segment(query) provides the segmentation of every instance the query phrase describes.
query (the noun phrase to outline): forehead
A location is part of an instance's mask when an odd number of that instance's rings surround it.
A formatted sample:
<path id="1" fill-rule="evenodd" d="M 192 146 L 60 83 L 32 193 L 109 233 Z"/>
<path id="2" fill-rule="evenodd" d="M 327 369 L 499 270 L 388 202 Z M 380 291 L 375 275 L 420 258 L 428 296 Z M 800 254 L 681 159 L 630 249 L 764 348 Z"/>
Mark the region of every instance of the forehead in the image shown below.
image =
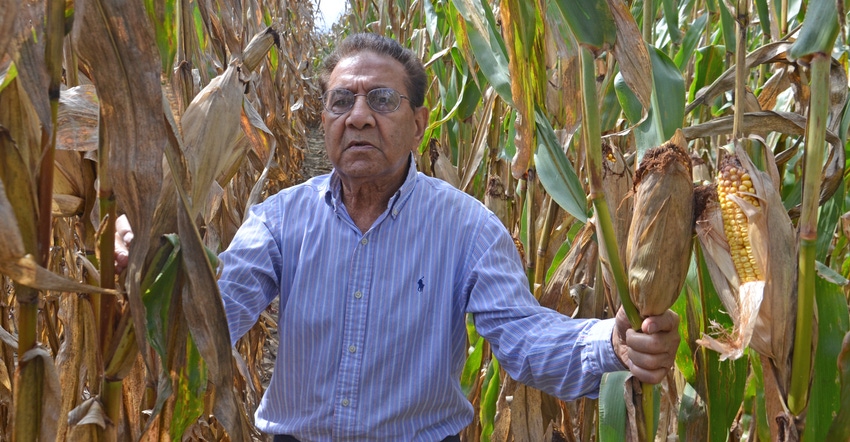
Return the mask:
<path id="1" fill-rule="evenodd" d="M 348 56 L 340 60 L 329 76 L 327 89 L 341 88 L 367 91 L 377 87 L 390 87 L 402 93 L 406 93 L 405 83 L 406 75 L 403 64 L 388 55 L 379 54 L 369 51 L 363 51 Z"/>

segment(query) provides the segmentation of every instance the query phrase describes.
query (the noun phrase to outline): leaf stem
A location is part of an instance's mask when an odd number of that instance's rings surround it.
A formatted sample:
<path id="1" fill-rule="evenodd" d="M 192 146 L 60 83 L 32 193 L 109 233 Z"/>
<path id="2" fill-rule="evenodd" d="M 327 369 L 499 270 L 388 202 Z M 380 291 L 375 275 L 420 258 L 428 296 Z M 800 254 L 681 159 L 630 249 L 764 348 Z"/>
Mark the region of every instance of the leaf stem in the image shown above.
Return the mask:
<path id="1" fill-rule="evenodd" d="M 831 57 L 827 54 L 815 53 L 811 62 L 811 97 L 806 136 L 805 163 L 801 214 L 799 224 L 800 245 L 798 265 L 798 297 L 791 381 L 788 397 L 788 409 L 796 415 L 800 415 L 805 409 L 808 399 L 808 390 L 810 382 L 815 285 L 815 259 L 817 234 L 818 206 L 825 146 L 825 137 L 829 99 L 829 76 Z"/>

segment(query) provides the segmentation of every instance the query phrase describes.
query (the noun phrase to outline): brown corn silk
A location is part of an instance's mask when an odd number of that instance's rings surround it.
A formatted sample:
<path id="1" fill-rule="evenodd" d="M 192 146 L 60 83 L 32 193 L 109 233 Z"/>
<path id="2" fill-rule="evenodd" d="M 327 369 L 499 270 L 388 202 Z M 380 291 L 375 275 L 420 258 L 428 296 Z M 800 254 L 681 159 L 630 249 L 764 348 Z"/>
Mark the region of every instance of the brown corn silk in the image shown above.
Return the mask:
<path id="1" fill-rule="evenodd" d="M 681 131 L 677 130 L 671 140 L 646 152 L 635 174 L 634 210 L 629 231 L 626 253 L 629 290 L 632 300 L 643 317 L 662 314 L 673 304 L 681 291 L 688 270 L 693 228 L 693 190 L 691 161 L 686 151 L 687 143 Z"/>

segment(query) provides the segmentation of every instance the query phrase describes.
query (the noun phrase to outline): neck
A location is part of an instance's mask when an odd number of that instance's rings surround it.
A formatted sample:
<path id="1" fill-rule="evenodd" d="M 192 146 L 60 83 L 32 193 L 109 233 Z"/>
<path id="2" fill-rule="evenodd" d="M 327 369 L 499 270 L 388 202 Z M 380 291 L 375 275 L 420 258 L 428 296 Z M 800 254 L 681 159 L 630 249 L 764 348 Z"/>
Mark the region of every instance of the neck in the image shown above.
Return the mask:
<path id="1" fill-rule="evenodd" d="M 342 189 L 342 199 L 347 211 L 361 232 L 365 233 L 386 209 L 391 198 L 400 188 L 406 178 L 406 172 L 399 180 L 383 183 L 372 180 L 361 182 L 354 180 L 341 179 Z"/>

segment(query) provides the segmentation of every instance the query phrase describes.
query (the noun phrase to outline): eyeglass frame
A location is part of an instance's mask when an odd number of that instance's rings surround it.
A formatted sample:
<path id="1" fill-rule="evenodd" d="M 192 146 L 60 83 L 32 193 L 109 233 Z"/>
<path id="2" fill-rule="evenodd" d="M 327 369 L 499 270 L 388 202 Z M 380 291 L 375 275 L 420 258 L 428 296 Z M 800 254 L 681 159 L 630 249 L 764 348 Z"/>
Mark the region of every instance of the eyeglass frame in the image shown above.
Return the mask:
<path id="1" fill-rule="evenodd" d="M 371 93 L 381 90 L 389 90 L 398 95 L 401 99 L 405 99 L 412 105 L 411 99 L 392 88 L 386 87 L 378 87 L 370 90 L 364 94 L 355 93 L 350 90 L 343 88 L 336 88 L 325 91 L 321 96 L 322 105 L 324 110 L 334 115 L 342 115 L 352 110 L 356 102 L 356 97 L 361 96 L 366 97 L 367 106 L 373 111 L 382 114 L 387 114 L 395 112 L 401 107 L 401 100 L 399 100 L 398 105 L 395 109 L 391 110 L 383 111 L 374 108 L 368 98 Z M 344 91 L 350 93 L 354 98 L 351 107 L 342 112 L 335 112 L 327 107 L 326 100 L 327 95 L 336 91 Z"/>

